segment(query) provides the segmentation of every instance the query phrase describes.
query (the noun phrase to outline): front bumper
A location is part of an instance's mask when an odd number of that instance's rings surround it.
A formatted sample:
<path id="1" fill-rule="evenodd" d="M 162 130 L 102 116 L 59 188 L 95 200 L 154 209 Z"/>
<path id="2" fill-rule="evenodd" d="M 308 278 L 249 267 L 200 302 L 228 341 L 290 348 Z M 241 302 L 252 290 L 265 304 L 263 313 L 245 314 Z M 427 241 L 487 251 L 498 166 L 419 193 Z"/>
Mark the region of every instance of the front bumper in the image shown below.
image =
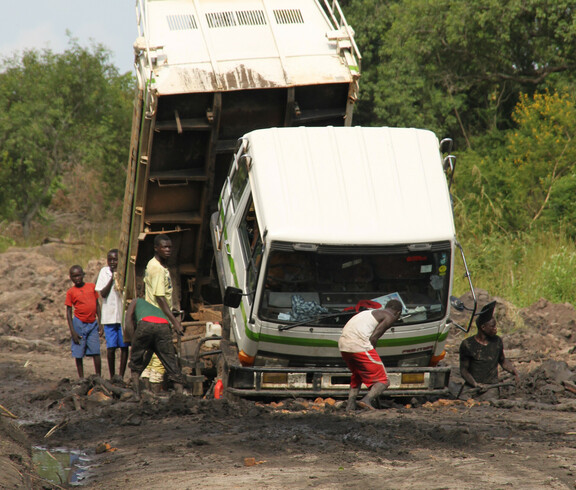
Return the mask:
<path id="1" fill-rule="evenodd" d="M 350 373 L 346 368 L 298 367 L 249 367 L 231 366 L 228 373 L 227 391 L 234 395 L 242 397 L 322 397 L 345 398 L 348 394 L 350 379 Z M 450 372 L 450 367 L 395 367 L 387 369 L 390 385 L 383 395 L 387 397 L 440 396 L 447 395 Z"/>

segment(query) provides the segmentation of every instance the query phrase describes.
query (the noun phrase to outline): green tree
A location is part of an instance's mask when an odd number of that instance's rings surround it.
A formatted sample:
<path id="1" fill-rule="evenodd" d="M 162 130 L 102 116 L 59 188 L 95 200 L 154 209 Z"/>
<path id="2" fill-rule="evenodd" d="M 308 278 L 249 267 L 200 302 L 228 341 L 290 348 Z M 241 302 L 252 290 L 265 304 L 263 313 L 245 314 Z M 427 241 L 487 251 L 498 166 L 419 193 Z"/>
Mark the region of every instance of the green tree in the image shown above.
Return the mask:
<path id="1" fill-rule="evenodd" d="M 56 191 L 62 186 L 63 178 L 78 166 L 95 173 L 102 179 L 101 192 L 109 199 L 121 199 L 125 174 L 124 169 L 128 152 L 132 95 L 130 75 L 119 76 L 117 69 L 109 62 L 110 52 L 101 45 L 84 48 L 71 38 L 69 49 L 60 55 L 48 50 L 29 50 L 2 61 L 0 74 L 0 184 L 2 189 L 0 214 L 3 218 L 18 220 L 22 225 L 25 236 L 29 232 L 30 224 L 51 201 Z"/>
<path id="2" fill-rule="evenodd" d="M 463 152 L 454 187 L 455 197 L 455 213 L 460 226 L 475 236 L 494 233 L 514 234 L 534 228 L 565 231 L 572 236 L 576 236 L 576 203 L 573 197 L 576 186 L 576 99 L 573 95 L 545 92 L 532 95 L 522 94 L 512 116 L 517 128 L 499 132 L 500 140 L 489 145 L 475 145 L 476 149 Z"/>
<path id="3" fill-rule="evenodd" d="M 564 221 L 564 213 L 574 216 L 576 208 L 573 204 L 574 174 L 576 170 L 576 147 L 574 143 L 576 135 L 576 101 L 573 94 L 543 93 L 535 93 L 532 97 L 523 94 L 512 118 L 517 124 L 517 129 L 510 131 L 507 145 L 508 157 L 503 163 L 503 171 L 508 171 L 515 177 L 511 190 L 514 216 L 523 217 L 522 222 L 517 224 L 518 227 L 528 224 L 530 226 L 543 219 L 553 226 L 558 221 Z"/>
<path id="4" fill-rule="evenodd" d="M 524 0 L 437 0 L 433 1 L 401 0 L 386 2 L 387 7 L 374 0 L 350 0 L 347 4 L 347 17 L 356 30 L 358 42 L 364 57 L 360 99 L 356 122 L 364 124 L 382 124 L 396 126 L 421 126 L 434 130 L 440 135 L 451 135 L 470 146 L 474 136 L 489 130 L 510 128 L 512 124 L 510 116 L 521 92 L 531 94 L 548 86 L 562 85 L 568 78 L 573 87 L 573 72 L 576 67 L 576 10 L 572 1 Z"/>

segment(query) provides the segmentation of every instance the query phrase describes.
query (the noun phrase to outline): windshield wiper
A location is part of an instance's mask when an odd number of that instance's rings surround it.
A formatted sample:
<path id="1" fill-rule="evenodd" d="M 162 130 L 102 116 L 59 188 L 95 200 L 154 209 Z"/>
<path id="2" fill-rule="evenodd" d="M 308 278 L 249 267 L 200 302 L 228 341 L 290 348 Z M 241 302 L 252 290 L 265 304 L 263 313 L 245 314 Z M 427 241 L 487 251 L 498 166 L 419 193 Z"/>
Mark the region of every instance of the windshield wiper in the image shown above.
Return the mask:
<path id="1" fill-rule="evenodd" d="M 287 325 L 279 325 L 278 328 L 279 331 L 289 330 L 295 327 L 302 326 L 315 321 L 326 319 L 333 318 L 343 315 L 352 315 L 358 313 L 354 311 L 344 311 L 336 313 L 321 315 L 316 317 L 306 318 L 308 319 L 293 324 Z"/>
<path id="2" fill-rule="evenodd" d="M 343 315 L 354 315 L 358 313 L 354 310 L 350 311 L 344 311 L 325 315 L 321 315 L 313 318 L 309 318 L 305 320 L 293 324 L 287 325 L 279 325 L 278 328 L 279 331 L 283 331 L 291 329 L 299 326 L 303 326 L 309 323 L 325 319 L 334 318 Z M 409 313 L 399 317 L 397 321 L 403 321 L 408 318 L 414 315 L 414 313 Z"/>

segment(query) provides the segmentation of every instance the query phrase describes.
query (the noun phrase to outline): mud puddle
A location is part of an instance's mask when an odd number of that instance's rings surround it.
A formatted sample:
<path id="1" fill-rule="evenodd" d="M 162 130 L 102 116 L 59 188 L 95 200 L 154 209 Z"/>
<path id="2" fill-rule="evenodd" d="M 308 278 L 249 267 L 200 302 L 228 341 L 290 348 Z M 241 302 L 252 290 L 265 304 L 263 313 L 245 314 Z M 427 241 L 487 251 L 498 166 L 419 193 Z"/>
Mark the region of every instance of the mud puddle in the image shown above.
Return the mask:
<path id="1" fill-rule="evenodd" d="M 40 446 L 32 446 L 32 464 L 37 475 L 47 481 L 58 485 L 75 486 L 81 486 L 86 484 L 90 472 L 91 462 L 84 452 L 63 448 L 54 448 L 50 449 Z"/>

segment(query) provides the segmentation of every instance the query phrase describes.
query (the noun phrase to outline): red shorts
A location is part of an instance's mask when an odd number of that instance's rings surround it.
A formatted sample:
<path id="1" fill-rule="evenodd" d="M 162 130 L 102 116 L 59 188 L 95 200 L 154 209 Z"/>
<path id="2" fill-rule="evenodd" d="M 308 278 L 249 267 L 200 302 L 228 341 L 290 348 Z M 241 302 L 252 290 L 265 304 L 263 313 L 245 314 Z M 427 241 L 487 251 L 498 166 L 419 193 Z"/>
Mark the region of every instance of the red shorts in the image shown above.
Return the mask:
<path id="1" fill-rule="evenodd" d="M 353 353 L 347 352 L 340 352 L 352 374 L 350 385 L 351 388 L 360 388 L 363 382 L 369 388 L 376 383 L 387 383 L 388 379 L 386 371 L 377 351 L 373 349 L 366 352 Z"/>

